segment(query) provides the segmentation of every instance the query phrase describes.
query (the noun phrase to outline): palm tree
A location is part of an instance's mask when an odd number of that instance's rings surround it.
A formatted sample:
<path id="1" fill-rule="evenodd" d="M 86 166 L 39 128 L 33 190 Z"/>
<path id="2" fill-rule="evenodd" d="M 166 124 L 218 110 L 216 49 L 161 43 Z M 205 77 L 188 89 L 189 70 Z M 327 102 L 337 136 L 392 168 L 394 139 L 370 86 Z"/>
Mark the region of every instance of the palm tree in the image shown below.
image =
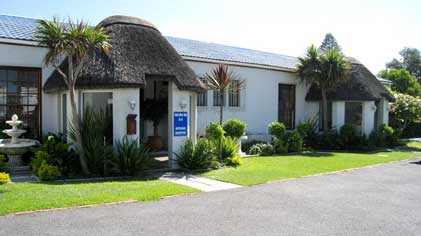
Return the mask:
<path id="1" fill-rule="evenodd" d="M 111 46 L 109 42 L 110 36 L 106 33 L 102 27 L 91 27 L 82 21 L 78 23 L 74 23 L 70 19 L 67 25 L 55 18 L 51 21 L 45 20 L 39 20 L 37 29 L 35 35 L 36 40 L 42 45 L 50 48 L 44 59 L 44 64 L 53 66 L 63 78 L 64 81 L 68 88 L 71 105 L 72 117 L 72 125 L 75 132 L 75 144 L 76 149 L 79 153 L 81 166 L 84 174 L 89 175 L 90 173 L 86 159 L 83 153 L 80 125 L 81 120 L 77 110 L 75 99 L 75 86 L 77 81 L 81 74 L 82 69 L 87 59 L 87 55 L 94 50 L 98 49 L 107 53 Z M 68 68 L 67 74 L 59 66 L 62 57 L 67 60 Z"/>
<path id="2" fill-rule="evenodd" d="M 307 49 L 305 58 L 299 57 L 298 72 L 301 78 L 309 84 L 317 85 L 320 89 L 322 101 L 321 112 L 323 123 L 323 130 L 326 134 L 328 132 L 327 109 L 327 90 L 335 87 L 336 83 L 341 80 L 346 78 L 350 69 L 349 63 L 345 57 L 334 48 L 328 49 L 326 53 L 320 52 L 318 50 L 313 44 Z"/>
<path id="3" fill-rule="evenodd" d="M 225 93 L 229 91 L 235 92 L 239 92 L 241 90 L 245 87 L 245 81 L 240 79 L 240 77 L 226 66 L 220 63 L 217 67 L 212 70 L 210 74 L 206 73 L 204 76 L 208 89 L 211 90 L 218 91 L 219 98 L 220 115 L 220 119 L 219 123 L 222 124 L 223 120 L 224 96 Z"/>

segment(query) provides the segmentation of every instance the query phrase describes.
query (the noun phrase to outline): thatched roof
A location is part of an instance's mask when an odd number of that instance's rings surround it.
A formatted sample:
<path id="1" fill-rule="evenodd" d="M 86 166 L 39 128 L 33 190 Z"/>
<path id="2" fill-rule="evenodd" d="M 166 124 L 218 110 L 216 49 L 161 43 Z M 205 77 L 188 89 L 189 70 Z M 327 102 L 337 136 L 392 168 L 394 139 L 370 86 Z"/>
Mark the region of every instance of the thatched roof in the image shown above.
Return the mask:
<path id="1" fill-rule="evenodd" d="M 170 44 L 152 24 L 139 18 L 124 16 L 111 16 L 98 23 L 107 30 L 112 38 L 111 43 L 112 47 L 109 55 L 104 54 L 103 52 L 97 51 L 90 53 L 88 60 L 77 83 L 76 87 L 80 89 L 134 88 L 139 87 L 145 87 L 148 79 L 156 79 L 169 80 L 175 82 L 179 89 L 186 90 L 199 91 L 203 91 L 203 85 L 192 70 Z M 58 72 L 55 70 L 47 80 L 43 88 L 46 93 L 51 92 L 59 91 L 67 89 L 63 80 Z M 64 61 L 60 67 L 66 70 L 68 61 Z"/>
<path id="2" fill-rule="evenodd" d="M 343 100 L 376 101 L 385 98 L 390 101 L 394 101 L 394 97 L 368 69 L 362 64 L 358 61 L 350 57 L 351 66 L 351 70 L 350 74 L 348 78 L 342 81 L 338 82 L 335 89 L 331 89 L 327 92 L 327 96 L 328 100 Z M 320 89 L 316 85 L 312 85 L 308 92 L 306 96 L 306 101 L 317 101 L 321 100 Z"/>

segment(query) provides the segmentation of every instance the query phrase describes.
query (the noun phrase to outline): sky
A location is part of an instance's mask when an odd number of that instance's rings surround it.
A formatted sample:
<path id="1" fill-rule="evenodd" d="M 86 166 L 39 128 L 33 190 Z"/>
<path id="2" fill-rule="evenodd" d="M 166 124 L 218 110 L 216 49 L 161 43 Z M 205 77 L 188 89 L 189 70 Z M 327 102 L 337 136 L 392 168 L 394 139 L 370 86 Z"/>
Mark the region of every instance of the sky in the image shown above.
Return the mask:
<path id="1" fill-rule="evenodd" d="M 399 51 L 405 47 L 413 47 L 421 49 L 421 0 L 398 0 L 394 1 L 382 0 L 355 0 L 349 1 L 335 0 L 224 0 L 105 0 L 0 0 L 0 14 L 50 19 L 55 16 L 65 19 L 82 20 L 86 21 L 93 25 L 110 15 L 126 15 L 138 17 L 150 21 L 165 35 L 216 43 L 271 52 L 293 56 L 303 56 L 307 47 L 312 44 L 319 46 L 326 33 L 332 33 L 341 46 L 344 53 L 348 56 L 355 57 L 364 64 L 374 73 L 384 69 L 385 63 L 395 58 L 399 58 Z"/>

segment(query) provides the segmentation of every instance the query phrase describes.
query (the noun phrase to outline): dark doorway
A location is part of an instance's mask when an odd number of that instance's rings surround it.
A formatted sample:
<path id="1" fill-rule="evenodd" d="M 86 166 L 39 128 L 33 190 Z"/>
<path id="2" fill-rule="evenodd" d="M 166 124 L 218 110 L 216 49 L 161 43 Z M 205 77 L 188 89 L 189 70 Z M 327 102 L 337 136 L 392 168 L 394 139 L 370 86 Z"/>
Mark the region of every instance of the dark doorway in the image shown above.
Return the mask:
<path id="1" fill-rule="evenodd" d="M 295 85 L 279 84 L 278 91 L 278 121 L 284 123 L 285 127 L 289 130 L 290 130 L 294 129 L 295 125 Z"/>

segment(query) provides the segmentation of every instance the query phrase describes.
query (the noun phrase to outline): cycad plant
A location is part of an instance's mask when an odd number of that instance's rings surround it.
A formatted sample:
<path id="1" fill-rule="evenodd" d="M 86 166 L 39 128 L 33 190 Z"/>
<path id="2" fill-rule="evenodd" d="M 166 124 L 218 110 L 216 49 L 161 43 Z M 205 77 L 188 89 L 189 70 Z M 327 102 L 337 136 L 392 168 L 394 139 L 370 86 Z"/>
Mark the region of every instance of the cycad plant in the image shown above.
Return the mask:
<path id="1" fill-rule="evenodd" d="M 91 27 L 82 21 L 77 23 L 70 20 L 67 24 L 60 22 L 56 17 L 52 21 L 44 20 L 39 20 L 37 29 L 35 33 L 35 39 L 40 42 L 40 45 L 50 48 L 44 59 L 44 65 L 53 65 L 62 77 L 68 88 L 71 106 L 72 121 L 74 136 L 74 145 L 78 146 L 80 161 L 83 172 L 89 176 L 89 169 L 82 145 L 82 136 L 80 128 L 80 117 L 78 113 L 75 98 L 75 86 L 78 79 L 81 75 L 82 69 L 88 59 L 88 55 L 95 50 L 100 50 L 107 53 L 111 47 L 110 42 L 110 36 L 106 33 L 102 27 Z M 59 66 L 62 58 L 67 60 L 67 67 L 65 71 Z"/>
<path id="2" fill-rule="evenodd" d="M 144 144 L 140 144 L 138 139 L 134 140 L 130 140 L 126 135 L 121 141 L 116 141 L 116 151 L 114 155 L 113 162 L 118 168 L 121 175 L 125 176 L 127 175 L 134 176 L 137 172 L 146 168 L 150 160 L 149 150 Z"/>
<path id="3" fill-rule="evenodd" d="M 350 65 L 346 58 L 334 48 L 330 49 L 325 53 L 321 52 L 313 45 L 307 49 L 306 56 L 298 58 L 299 62 L 298 67 L 298 72 L 301 78 L 309 84 L 317 85 L 320 88 L 322 104 L 321 109 L 322 113 L 323 127 L 324 132 L 328 133 L 327 108 L 327 90 L 335 87 L 338 81 L 345 79 L 348 75 L 350 70 Z"/>

